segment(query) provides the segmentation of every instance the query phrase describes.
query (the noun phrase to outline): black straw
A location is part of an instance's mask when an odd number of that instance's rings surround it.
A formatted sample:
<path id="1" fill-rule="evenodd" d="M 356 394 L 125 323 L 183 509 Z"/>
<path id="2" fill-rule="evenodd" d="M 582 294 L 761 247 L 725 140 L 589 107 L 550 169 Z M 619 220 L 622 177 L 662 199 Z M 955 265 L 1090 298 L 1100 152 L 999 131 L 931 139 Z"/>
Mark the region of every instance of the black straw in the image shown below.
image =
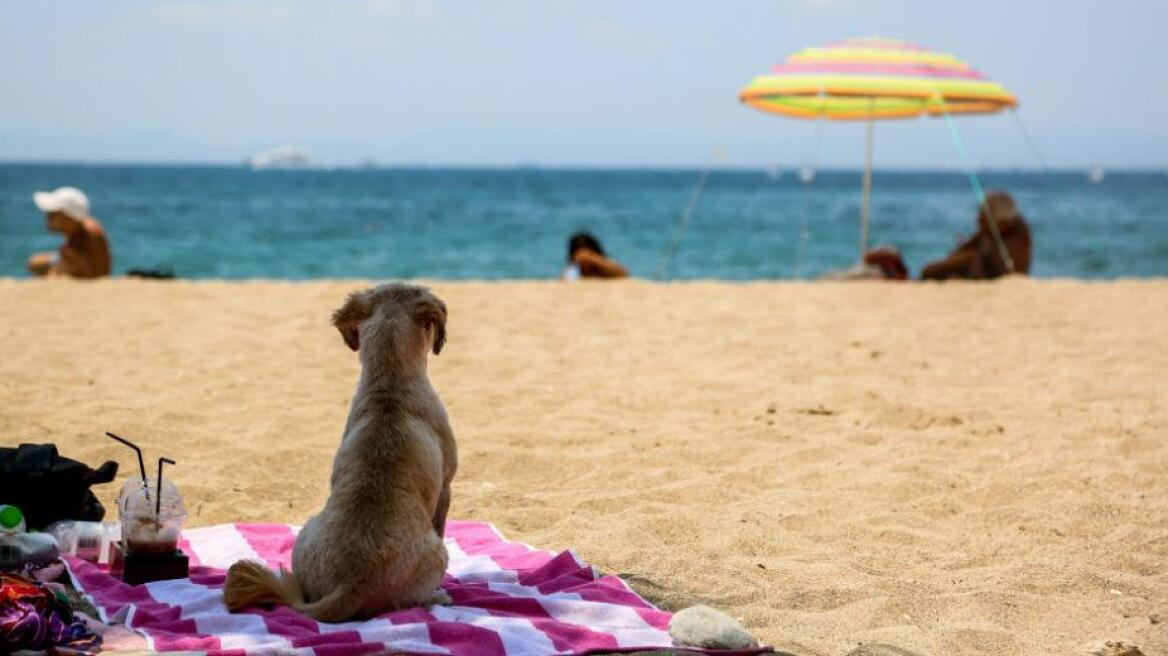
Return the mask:
<path id="1" fill-rule="evenodd" d="M 115 440 L 133 449 L 137 454 L 143 484 L 147 501 L 149 500 L 149 489 L 142 451 L 138 446 L 127 440 L 112 433 L 107 431 L 106 435 Z"/>
<path id="2" fill-rule="evenodd" d="M 158 470 L 156 486 L 156 517 L 160 514 L 160 510 L 162 491 L 162 471 L 164 462 L 173 465 L 177 463 L 169 458 L 160 457 L 158 461 Z"/>

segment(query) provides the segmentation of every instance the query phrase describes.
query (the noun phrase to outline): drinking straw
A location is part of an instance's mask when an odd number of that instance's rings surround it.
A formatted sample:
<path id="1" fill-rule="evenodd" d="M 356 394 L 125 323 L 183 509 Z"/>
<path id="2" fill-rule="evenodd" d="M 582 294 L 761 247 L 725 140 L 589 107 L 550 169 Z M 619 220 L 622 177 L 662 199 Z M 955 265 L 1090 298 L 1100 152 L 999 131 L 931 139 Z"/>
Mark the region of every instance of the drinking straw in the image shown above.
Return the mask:
<path id="1" fill-rule="evenodd" d="M 115 440 L 131 448 L 136 452 L 140 468 L 141 478 L 147 502 L 149 499 L 149 489 L 142 451 L 138 446 L 127 440 L 112 433 L 107 431 L 106 435 Z"/>
<path id="2" fill-rule="evenodd" d="M 177 463 L 169 458 L 161 457 L 158 460 L 157 488 L 156 503 L 156 518 L 160 513 L 160 509 L 162 492 L 162 476 L 163 462 L 173 465 Z"/>
<path id="3" fill-rule="evenodd" d="M 961 159 L 966 165 L 974 193 L 978 200 L 979 210 L 984 209 L 987 216 L 987 224 L 1000 256 L 1008 272 L 1012 273 L 1016 270 L 1014 262 L 1001 236 L 996 217 L 993 214 L 992 208 L 988 202 L 979 177 L 954 121 L 946 106 L 942 104 L 941 106 L 944 112 L 944 117 L 952 139 Z"/>

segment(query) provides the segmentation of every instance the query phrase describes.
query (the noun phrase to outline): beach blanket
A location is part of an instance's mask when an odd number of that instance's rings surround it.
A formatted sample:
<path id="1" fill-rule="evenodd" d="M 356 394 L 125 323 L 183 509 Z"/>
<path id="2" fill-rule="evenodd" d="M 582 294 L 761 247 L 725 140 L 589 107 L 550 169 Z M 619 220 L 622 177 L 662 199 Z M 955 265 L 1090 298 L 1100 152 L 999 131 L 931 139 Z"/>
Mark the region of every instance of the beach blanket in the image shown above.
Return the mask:
<path id="1" fill-rule="evenodd" d="M 160 651 L 195 650 L 236 655 L 304 653 L 322 656 L 345 656 L 385 652 L 477 656 L 544 656 L 661 648 L 673 645 L 666 629 L 671 616 L 638 597 L 618 576 L 602 576 L 569 551 L 555 554 L 505 540 L 492 525 L 480 522 L 450 521 L 445 541 L 451 558 L 443 586 L 453 599 L 453 605 L 393 612 L 371 620 L 334 624 L 320 623 L 285 606 L 229 614 L 220 594 L 228 566 L 242 558 L 260 559 L 272 567 L 290 566 L 296 528 L 285 525 L 232 524 L 186 530 L 180 545 L 192 562 L 190 578 L 130 586 L 109 575 L 104 568 L 73 558 L 67 561 L 76 586 L 93 602 L 104 622 L 121 622 L 146 637 L 151 648 Z"/>

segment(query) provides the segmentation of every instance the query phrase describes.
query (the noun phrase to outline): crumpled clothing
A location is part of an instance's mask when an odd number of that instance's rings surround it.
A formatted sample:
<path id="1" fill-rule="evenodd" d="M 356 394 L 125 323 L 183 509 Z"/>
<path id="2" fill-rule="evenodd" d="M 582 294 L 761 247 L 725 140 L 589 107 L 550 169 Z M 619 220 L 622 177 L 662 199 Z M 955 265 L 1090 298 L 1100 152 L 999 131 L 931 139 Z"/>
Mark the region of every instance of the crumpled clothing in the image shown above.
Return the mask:
<path id="1" fill-rule="evenodd" d="M 100 647 L 101 638 L 92 632 L 82 619 L 74 616 L 64 595 L 33 579 L 14 573 L 1 573 L 0 578 L 0 654 L 23 649 L 41 650 L 56 647 L 64 647 L 83 653 L 96 653 Z"/>
<path id="2" fill-rule="evenodd" d="M 34 561 L 25 563 L 22 567 L 14 570 L 5 570 L 0 573 L 9 574 L 14 574 L 42 583 L 50 584 L 55 589 L 62 587 L 58 582 L 66 571 L 64 563 L 58 559 L 48 561 Z"/>

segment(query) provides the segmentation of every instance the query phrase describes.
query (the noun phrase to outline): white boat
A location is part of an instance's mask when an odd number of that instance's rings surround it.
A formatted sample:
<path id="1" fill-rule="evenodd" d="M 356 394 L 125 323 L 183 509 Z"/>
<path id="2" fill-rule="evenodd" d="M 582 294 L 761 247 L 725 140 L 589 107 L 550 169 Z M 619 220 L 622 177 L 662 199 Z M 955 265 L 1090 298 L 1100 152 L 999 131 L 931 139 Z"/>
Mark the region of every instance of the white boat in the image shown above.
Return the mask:
<path id="1" fill-rule="evenodd" d="M 1103 181 L 1105 177 L 1105 170 L 1099 165 L 1093 165 L 1088 172 L 1088 179 L 1093 184 L 1097 184 Z"/>
<path id="2" fill-rule="evenodd" d="M 799 180 L 805 184 L 808 184 L 814 181 L 816 176 L 816 170 L 810 166 L 802 166 L 799 172 Z"/>
<path id="3" fill-rule="evenodd" d="M 315 166 L 315 161 L 309 151 L 293 146 L 283 146 L 257 153 L 248 159 L 248 166 L 254 170 L 281 169 L 301 169 Z"/>

